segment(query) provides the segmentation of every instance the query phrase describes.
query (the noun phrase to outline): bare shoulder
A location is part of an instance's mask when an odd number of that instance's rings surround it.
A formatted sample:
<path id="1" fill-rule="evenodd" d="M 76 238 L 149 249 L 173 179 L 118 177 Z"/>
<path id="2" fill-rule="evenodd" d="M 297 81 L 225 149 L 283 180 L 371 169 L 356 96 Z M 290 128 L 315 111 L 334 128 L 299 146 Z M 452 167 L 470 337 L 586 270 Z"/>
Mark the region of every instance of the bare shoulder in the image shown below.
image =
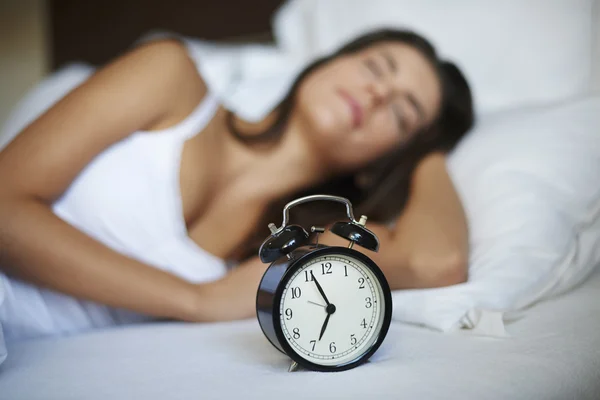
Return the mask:
<path id="1" fill-rule="evenodd" d="M 160 40 L 141 45 L 119 56 L 106 65 L 98 69 L 90 78 L 70 92 L 25 128 L 0 154 L 0 198 L 3 192 L 8 196 L 32 196 L 50 201 L 54 200 L 65 190 L 82 168 L 107 147 L 139 130 L 150 130 L 177 122 L 189 114 L 205 94 L 206 88 L 184 45 L 174 40 Z"/>
<path id="2" fill-rule="evenodd" d="M 145 128 L 149 130 L 161 129 L 178 122 L 190 113 L 206 94 L 207 90 L 205 82 L 199 73 L 197 66 L 191 58 L 185 45 L 177 39 L 162 39 L 140 45 L 128 53 L 130 68 L 140 71 L 145 71 L 143 78 L 147 85 L 160 86 L 163 99 L 167 99 L 170 106 L 163 117 Z"/>
<path id="3" fill-rule="evenodd" d="M 157 78 L 161 77 L 166 78 L 168 73 L 178 72 L 184 75 L 175 75 L 171 77 L 186 79 L 187 78 L 196 78 L 200 81 L 202 81 L 198 73 L 195 63 L 191 58 L 185 44 L 176 39 L 162 39 L 144 43 L 130 51 L 133 57 L 137 58 L 139 62 L 147 62 L 155 68 L 161 69 L 156 71 L 159 74 Z"/>
<path id="4" fill-rule="evenodd" d="M 187 73 L 193 75 L 197 75 L 196 67 L 185 45 L 180 40 L 167 38 L 156 40 L 140 44 L 119 58 L 126 59 L 131 59 L 138 63 L 145 63 L 154 68 L 159 68 L 163 71 L 156 71 L 163 75 L 172 72 L 176 72 Z"/>

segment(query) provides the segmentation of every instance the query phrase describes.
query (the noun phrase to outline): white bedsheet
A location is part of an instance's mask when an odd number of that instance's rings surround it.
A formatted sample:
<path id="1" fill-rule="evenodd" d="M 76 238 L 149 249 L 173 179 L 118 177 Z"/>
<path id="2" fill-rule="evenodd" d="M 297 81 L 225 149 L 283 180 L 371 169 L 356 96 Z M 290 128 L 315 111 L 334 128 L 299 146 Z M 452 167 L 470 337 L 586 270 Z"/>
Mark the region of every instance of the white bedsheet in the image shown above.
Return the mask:
<path id="1" fill-rule="evenodd" d="M 103 399 L 275 399 L 281 396 L 287 400 L 324 398 L 365 399 L 600 399 L 600 269 L 579 288 L 561 297 L 541 303 L 521 314 L 506 326 L 510 338 L 496 339 L 457 334 L 445 334 L 394 322 L 386 341 L 370 363 L 342 373 L 287 372 L 288 360 L 268 343 L 254 320 L 209 325 L 168 323 L 122 328 L 68 338 L 40 340 L 13 344 L 9 349 L 9 357 L 0 368 L 0 400 L 29 399 Z"/>

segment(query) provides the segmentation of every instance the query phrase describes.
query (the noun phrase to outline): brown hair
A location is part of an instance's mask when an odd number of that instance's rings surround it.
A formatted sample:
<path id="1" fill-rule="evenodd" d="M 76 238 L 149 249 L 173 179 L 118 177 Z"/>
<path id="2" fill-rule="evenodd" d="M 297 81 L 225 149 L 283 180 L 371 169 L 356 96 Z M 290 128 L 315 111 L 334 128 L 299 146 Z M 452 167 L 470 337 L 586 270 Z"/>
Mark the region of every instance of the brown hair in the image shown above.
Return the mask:
<path id="1" fill-rule="evenodd" d="M 408 198 L 412 173 L 420 160 L 429 153 L 436 151 L 449 152 L 473 125 L 474 117 L 471 91 L 465 77 L 453 63 L 439 59 L 434 48 L 426 39 L 411 31 L 387 29 L 380 29 L 361 36 L 348 43 L 329 56 L 318 59 L 306 67 L 295 80 L 288 93 L 277 107 L 277 117 L 274 123 L 259 135 L 246 135 L 234 126 L 234 113 L 228 112 L 226 118 L 228 129 L 239 140 L 248 144 L 269 142 L 281 138 L 294 106 L 295 94 L 303 79 L 320 66 L 341 55 L 353 53 L 379 42 L 390 41 L 399 41 L 415 47 L 431 62 L 438 74 L 442 88 L 442 105 L 437 119 L 431 126 L 413 137 L 410 141 L 358 171 L 333 178 L 326 182 L 300 191 L 270 204 L 261 221 L 260 229 L 248 239 L 242 253 L 244 258 L 255 255 L 261 242 L 270 234 L 266 224 L 272 222 L 280 226 L 283 208 L 287 202 L 299 197 L 311 194 L 327 194 L 345 197 L 351 201 L 356 215 L 367 215 L 370 221 L 387 222 L 402 211 Z M 325 226 L 345 216 L 343 206 L 330 202 L 314 202 L 292 209 L 291 220 L 307 228 L 312 225 Z"/>

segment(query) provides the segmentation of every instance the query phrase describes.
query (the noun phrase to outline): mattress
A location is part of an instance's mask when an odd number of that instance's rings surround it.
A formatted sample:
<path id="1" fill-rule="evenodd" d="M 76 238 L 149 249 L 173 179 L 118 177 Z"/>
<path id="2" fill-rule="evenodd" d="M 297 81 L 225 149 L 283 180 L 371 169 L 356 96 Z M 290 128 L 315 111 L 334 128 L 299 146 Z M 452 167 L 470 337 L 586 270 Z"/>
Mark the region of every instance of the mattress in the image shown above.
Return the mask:
<path id="1" fill-rule="evenodd" d="M 597 267 L 593 276 L 581 286 L 563 296 L 540 303 L 517 315 L 512 315 L 506 326 L 510 336 L 502 339 L 478 336 L 466 333 L 447 334 L 395 322 L 381 348 L 368 363 L 346 372 L 324 373 L 305 371 L 287 372 L 289 360 L 269 344 L 255 320 L 208 324 L 192 324 L 167 322 L 118 328 L 63 338 L 35 340 L 13 344 L 9 349 L 9 357 L 0 368 L 0 399 L 99 399 L 274 399 L 281 396 L 287 399 L 452 399 L 600 399 L 600 271 Z"/>

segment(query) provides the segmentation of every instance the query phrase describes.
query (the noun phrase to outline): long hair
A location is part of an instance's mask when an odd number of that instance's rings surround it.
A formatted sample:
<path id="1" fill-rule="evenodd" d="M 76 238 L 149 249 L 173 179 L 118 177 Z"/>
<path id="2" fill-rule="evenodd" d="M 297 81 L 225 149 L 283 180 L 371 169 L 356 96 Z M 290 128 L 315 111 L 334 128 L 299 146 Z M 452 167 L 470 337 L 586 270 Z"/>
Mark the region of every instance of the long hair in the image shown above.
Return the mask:
<path id="1" fill-rule="evenodd" d="M 247 144 L 262 143 L 275 141 L 283 135 L 295 104 L 295 98 L 299 86 L 311 72 L 339 56 L 354 53 L 376 43 L 394 41 L 403 42 L 419 50 L 434 68 L 441 83 L 442 99 L 440 111 L 434 123 L 401 146 L 359 170 L 332 178 L 325 182 L 292 194 L 270 204 L 263 215 L 257 232 L 249 237 L 241 251 L 242 259 L 255 255 L 260 244 L 269 233 L 267 225 L 270 221 L 279 226 L 283 208 L 289 201 L 305 195 L 321 193 L 345 197 L 351 201 L 356 215 L 367 215 L 370 221 L 386 222 L 401 212 L 408 199 L 412 174 L 419 161 L 433 151 L 449 152 L 473 125 L 474 116 L 471 92 L 467 81 L 461 72 L 453 63 L 439 59 L 435 49 L 426 39 L 411 31 L 388 29 L 383 28 L 363 35 L 351 41 L 328 56 L 318 59 L 309 65 L 298 75 L 287 94 L 276 108 L 277 114 L 274 123 L 260 134 L 247 135 L 237 129 L 234 123 L 235 114 L 228 110 L 226 117 L 226 123 L 229 130 L 237 139 Z M 290 214 L 292 220 L 306 228 L 311 225 L 325 226 L 344 216 L 342 205 L 329 202 L 313 202 L 293 209 Z"/>

